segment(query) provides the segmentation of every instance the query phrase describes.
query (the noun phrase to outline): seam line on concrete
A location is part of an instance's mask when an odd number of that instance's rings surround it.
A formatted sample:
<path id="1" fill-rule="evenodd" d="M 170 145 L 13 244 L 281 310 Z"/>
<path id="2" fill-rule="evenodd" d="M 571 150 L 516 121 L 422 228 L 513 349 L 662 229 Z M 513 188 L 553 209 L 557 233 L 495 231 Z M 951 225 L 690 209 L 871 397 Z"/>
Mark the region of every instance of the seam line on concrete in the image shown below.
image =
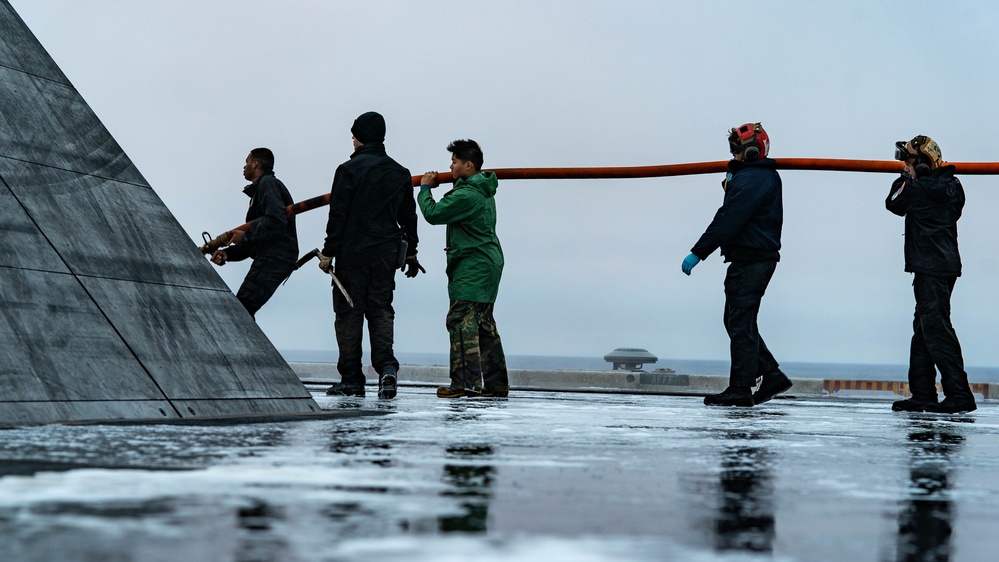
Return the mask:
<path id="1" fill-rule="evenodd" d="M 70 265 L 61 254 L 58 248 L 52 241 L 14 191 L 1 175 L 0 181 L 18 203 L 25 214 L 65 266 L 81 289 L 91 301 L 113 331 L 155 387 L 162 395 L 162 400 L 166 401 L 179 417 L 184 417 L 172 402 L 156 379 L 149 370 L 112 320 L 90 292 Z"/>
<path id="2" fill-rule="evenodd" d="M 73 88 L 72 83 L 64 82 L 30 72 L 23 69 L 0 63 L 0 66 L 9 70 L 23 74 L 49 82 L 63 86 Z"/>
<path id="3" fill-rule="evenodd" d="M 6 269 L 27 271 L 51 274 L 72 276 L 82 278 L 129 282 L 139 284 L 169 287 L 175 287 L 184 289 L 199 290 L 223 293 L 231 293 L 231 289 L 214 288 L 199 286 L 141 280 L 119 278 L 77 273 L 72 271 L 67 272 L 55 271 L 48 269 L 41 269 L 0 264 L 0 269 Z"/>
<path id="4" fill-rule="evenodd" d="M 116 178 L 94 174 L 84 172 L 29 160 L 7 156 L 0 156 L 3 159 L 47 168 L 75 174 L 82 176 L 92 177 L 125 185 L 129 185 L 152 190 L 152 188 L 149 184 L 137 183 Z"/>

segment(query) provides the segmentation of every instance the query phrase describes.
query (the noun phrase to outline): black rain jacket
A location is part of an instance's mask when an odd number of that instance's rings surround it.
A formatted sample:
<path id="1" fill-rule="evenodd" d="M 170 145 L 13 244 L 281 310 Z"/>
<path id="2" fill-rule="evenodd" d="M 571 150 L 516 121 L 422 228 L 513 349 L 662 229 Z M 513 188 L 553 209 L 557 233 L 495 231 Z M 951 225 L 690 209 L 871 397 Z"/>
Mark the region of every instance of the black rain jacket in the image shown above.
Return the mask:
<path id="1" fill-rule="evenodd" d="M 766 158 L 747 162 L 732 160 L 727 164 L 732 176 L 728 183 L 722 206 L 718 210 L 709 226 L 690 251 L 703 261 L 719 247 L 726 262 L 780 260 L 781 236 L 783 218 L 782 183 L 774 160 Z"/>
<path id="2" fill-rule="evenodd" d="M 337 168 L 332 182 L 327 235 L 322 252 L 326 256 L 337 258 L 338 262 L 369 263 L 388 257 L 394 258 L 398 251 L 400 240 L 404 237 L 408 244 L 407 255 L 416 255 L 418 242 L 416 206 L 410 172 L 387 155 L 383 143 L 367 143 L 358 147 L 348 160 Z"/>
<path id="3" fill-rule="evenodd" d="M 240 243 L 225 249 L 228 261 L 238 261 L 248 258 L 270 258 L 293 263 L 298 259 L 298 245 L 295 216 L 287 216 L 286 207 L 294 202 L 287 187 L 276 178 L 273 172 L 268 172 L 255 182 L 245 187 L 243 191 L 250 199 L 246 220 L 250 225 Z"/>
<path id="4" fill-rule="evenodd" d="M 914 179 L 904 174 L 895 180 L 885 203 L 888 211 L 905 218 L 905 238 L 904 247 L 905 271 L 940 276 L 957 277 L 961 275 L 962 265 L 958 248 L 957 222 L 961 216 L 965 201 L 965 193 L 959 180 L 954 176 L 955 168 L 951 164 L 935 169 L 928 175 Z"/>

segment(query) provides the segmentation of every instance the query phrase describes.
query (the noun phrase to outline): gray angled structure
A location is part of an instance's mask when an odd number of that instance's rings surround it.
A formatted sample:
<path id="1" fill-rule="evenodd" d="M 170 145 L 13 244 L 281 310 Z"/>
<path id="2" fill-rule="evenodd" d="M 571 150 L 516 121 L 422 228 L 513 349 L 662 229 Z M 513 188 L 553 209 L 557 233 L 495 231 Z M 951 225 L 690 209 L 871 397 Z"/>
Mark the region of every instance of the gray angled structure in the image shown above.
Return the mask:
<path id="1" fill-rule="evenodd" d="M 311 413 L 320 409 L 288 365 L 199 252 L 184 230 L 6 0 L 0 0 L 0 424 L 112 419 L 153 419 Z"/>

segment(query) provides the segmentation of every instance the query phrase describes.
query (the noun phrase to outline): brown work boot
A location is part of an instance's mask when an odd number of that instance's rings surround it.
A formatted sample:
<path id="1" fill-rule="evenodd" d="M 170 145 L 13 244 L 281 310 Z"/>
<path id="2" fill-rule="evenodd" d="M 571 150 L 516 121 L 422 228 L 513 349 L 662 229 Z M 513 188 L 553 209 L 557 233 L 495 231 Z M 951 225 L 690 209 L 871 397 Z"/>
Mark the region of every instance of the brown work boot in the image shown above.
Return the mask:
<path id="1" fill-rule="evenodd" d="M 509 387 L 498 387 L 493 389 L 485 389 L 481 390 L 478 394 L 479 397 L 490 398 L 507 398 L 509 395 Z"/>
<path id="2" fill-rule="evenodd" d="M 449 386 L 443 386 L 437 388 L 437 398 L 460 398 L 465 396 L 465 390 L 460 388 L 456 389 Z"/>

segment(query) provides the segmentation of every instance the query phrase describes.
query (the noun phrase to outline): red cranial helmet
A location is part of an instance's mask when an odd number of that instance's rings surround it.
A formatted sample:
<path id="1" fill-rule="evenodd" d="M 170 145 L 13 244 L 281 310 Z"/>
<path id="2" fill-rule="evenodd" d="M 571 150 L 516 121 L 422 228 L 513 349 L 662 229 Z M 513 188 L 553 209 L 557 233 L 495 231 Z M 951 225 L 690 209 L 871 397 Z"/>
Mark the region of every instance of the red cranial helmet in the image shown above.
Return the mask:
<path id="1" fill-rule="evenodd" d="M 768 135 L 760 123 L 747 123 L 735 128 L 731 129 L 729 135 L 730 153 L 735 154 L 743 153 L 747 161 L 768 157 L 770 143 Z"/>

